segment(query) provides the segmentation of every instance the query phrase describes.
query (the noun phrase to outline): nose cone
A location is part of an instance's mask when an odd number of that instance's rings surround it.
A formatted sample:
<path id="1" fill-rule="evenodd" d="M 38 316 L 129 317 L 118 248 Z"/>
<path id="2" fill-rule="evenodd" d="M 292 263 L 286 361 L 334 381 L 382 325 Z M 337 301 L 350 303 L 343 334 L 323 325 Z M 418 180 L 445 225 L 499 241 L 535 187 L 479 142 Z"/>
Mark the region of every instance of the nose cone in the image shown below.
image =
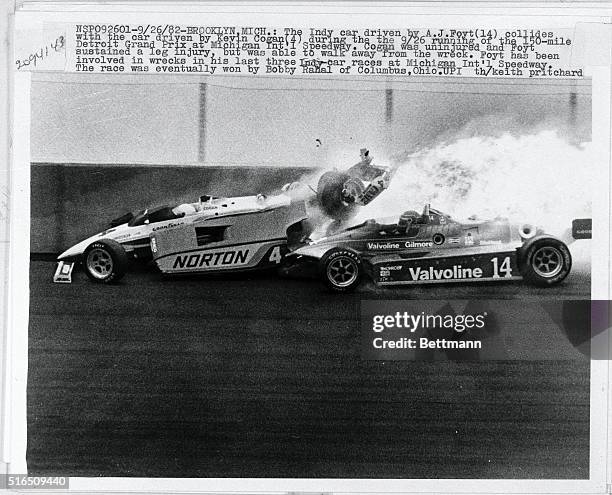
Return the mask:
<path id="1" fill-rule="evenodd" d="M 110 236 L 106 235 L 105 236 L 106 232 L 102 232 L 86 239 L 76 244 L 65 251 L 58 256 L 58 261 L 76 258 L 82 256 L 86 248 L 93 242 L 102 238 L 113 238 Z"/>
<path id="2" fill-rule="evenodd" d="M 65 251 L 58 256 L 58 261 L 69 259 L 82 256 L 86 248 L 94 241 L 102 239 L 116 239 L 118 236 L 128 234 L 127 237 L 129 237 L 130 231 L 130 226 L 126 223 L 94 235 L 76 244 Z"/>
<path id="3" fill-rule="evenodd" d="M 320 243 L 313 243 L 301 247 L 292 252 L 291 254 L 297 256 L 307 256 L 315 258 L 321 258 L 325 252 L 331 248 L 330 244 Z"/>
<path id="4" fill-rule="evenodd" d="M 66 260 L 82 256 L 84 252 L 87 247 L 97 236 L 93 236 L 78 243 L 68 249 L 62 253 L 58 257 L 58 261 Z"/>

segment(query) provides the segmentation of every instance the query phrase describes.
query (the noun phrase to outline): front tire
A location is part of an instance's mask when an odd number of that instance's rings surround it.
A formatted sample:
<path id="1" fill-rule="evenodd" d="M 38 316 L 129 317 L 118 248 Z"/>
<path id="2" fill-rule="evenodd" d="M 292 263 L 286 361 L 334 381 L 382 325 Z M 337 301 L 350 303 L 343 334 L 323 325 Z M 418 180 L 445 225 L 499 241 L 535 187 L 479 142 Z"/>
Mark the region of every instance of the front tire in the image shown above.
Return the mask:
<path id="1" fill-rule="evenodd" d="M 530 283 L 540 286 L 548 286 L 555 285 L 563 281 L 570 272 L 572 263 L 571 255 L 567 246 L 562 242 L 553 238 L 542 238 L 534 241 L 526 245 L 521 256 L 521 269 L 524 279 Z"/>
<path id="2" fill-rule="evenodd" d="M 362 262 L 358 254 L 353 251 L 345 249 L 336 248 L 327 252 L 320 261 L 320 274 L 327 287 L 333 291 L 338 292 L 348 292 L 352 291 L 359 285 L 362 275 Z"/>
<path id="3" fill-rule="evenodd" d="M 97 283 L 107 284 L 116 282 L 124 276 L 128 267 L 128 258 L 124 248 L 116 241 L 109 239 L 105 239 L 91 243 L 84 252 L 83 263 L 87 276 L 93 281 Z"/>

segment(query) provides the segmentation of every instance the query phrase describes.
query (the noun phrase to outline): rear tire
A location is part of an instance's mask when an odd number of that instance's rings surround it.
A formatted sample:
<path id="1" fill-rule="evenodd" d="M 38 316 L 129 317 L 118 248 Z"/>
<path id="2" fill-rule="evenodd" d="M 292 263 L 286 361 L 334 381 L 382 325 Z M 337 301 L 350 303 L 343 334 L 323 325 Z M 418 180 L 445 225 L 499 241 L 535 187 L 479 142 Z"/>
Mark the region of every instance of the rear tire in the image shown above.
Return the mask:
<path id="1" fill-rule="evenodd" d="M 320 274 L 327 287 L 333 291 L 338 292 L 348 292 L 352 291 L 359 285 L 362 275 L 362 262 L 360 256 L 353 251 L 347 249 L 335 248 L 327 252 L 322 258 L 320 262 Z"/>
<path id="2" fill-rule="evenodd" d="M 88 246 L 84 253 L 83 259 L 83 263 L 87 276 L 93 281 L 97 283 L 108 284 L 119 281 L 126 273 L 128 266 L 128 258 L 124 248 L 116 241 L 109 239 L 98 240 Z"/>
<path id="3" fill-rule="evenodd" d="M 540 286 L 549 286 L 557 284 L 563 281 L 570 272 L 572 263 L 571 255 L 567 246 L 562 242 L 553 238 L 540 238 L 528 244 L 521 249 L 520 259 L 521 263 L 521 271 L 525 280 L 530 283 Z"/>

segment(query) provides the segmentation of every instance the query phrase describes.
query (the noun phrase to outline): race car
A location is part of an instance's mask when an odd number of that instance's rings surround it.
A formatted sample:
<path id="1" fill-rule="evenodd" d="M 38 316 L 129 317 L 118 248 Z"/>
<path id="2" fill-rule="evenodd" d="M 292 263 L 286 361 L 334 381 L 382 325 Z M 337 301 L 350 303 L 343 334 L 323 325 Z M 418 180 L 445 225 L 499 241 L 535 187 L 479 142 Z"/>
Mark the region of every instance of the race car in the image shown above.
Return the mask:
<path id="1" fill-rule="evenodd" d="M 323 222 L 318 213 L 309 221 L 308 214 L 313 215 L 312 203 L 339 224 L 350 217 L 350 212 L 356 205 L 369 203 L 388 186 L 391 175 L 390 170 L 373 166 L 368 151 L 361 149 L 362 160 L 343 175 L 332 171 L 322 176 L 316 196 L 310 188 L 297 182 L 286 184 L 279 194 L 227 198 L 208 195 L 201 196 L 197 202 L 157 207 L 126 214 L 110 222 L 109 228 L 76 244 L 59 255 L 54 281 L 70 283 L 75 264 L 82 263 L 89 278 L 95 282 L 108 283 L 121 279 L 126 272 L 130 259 L 149 260 L 153 259 L 163 273 L 208 272 L 262 268 L 279 263 L 289 246 L 306 237 L 317 222 Z M 197 254 L 191 254 L 183 264 L 184 252 L 202 252 L 202 258 L 196 263 Z M 341 182 L 328 180 L 331 174 L 346 178 Z M 225 249 L 237 245 L 244 246 L 235 251 Z M 172 256 L 177 256 L 178 261 L 172 262 Z M 341 202 L 336 204 L 336 195 Z"/>
<path id="2" fill-rule="evenodd" d="M 326 215 L 338 221 L 344 221 L 350 218 L 358 206 L 364 206 L 370 203 L 387 188 L 397 168 L 372 165 L 372 157 L 366 148 L 360 150 L 361 161 L 345 171 L 330 171 L 323 174 L 318 181 L 317 190 L 317 200 Z"/>
<path id="3" fill-rule="evenodd" d="M 259 207 L 255 204 L 248 212 L 207 217 L 195 222 L 188 223 L 169 229 L 153 231 L 150 236 L 150 245 L 154 262 L 163 274 L 206 273 L 216 273 L 232 271 L 241 271 L 277 267 L 293 245 L 300 245 L 311 232 L 304 202 L 293 202 L 286 196 L 279 195 L 268 198 L 258 197 Z"/>
<path id="4" fill-rule="evenodd" d="M 285 275 L 318 275 L 332 291 L 347 292 L 356 288 L 364 276 L 368 276 L 379 286 L 467 281 L 494 281 L 523 280 L 537 285 L 550 286 L 562 282 L 571 270 L 572 260 L 567 244 L 530 224 L 515 225 L 502 218 L 485 221 L 456 221 L 449 215 L 425 205 L 422 214 L 408 210 L 395 222 L 367 221 L 315 241 L 308 241 L 284 257 L 281 273 Z M 590 238 L 590 219 L 574 221 L 574 238 Z"/>
<path id="5" fill-rule="evenodd" d="M 93 282 L 108 283 L 120 280 L 127 271 L 130 259 L 154 260 L 163 272 L 200 271 L 220 271 L 262 268 L 278 264 L 289 243 L 297 242 L 309 232 L 301 232 L 307 227 L 304 201 L 294 201 L 290 196 L 283 194 L 268 196 L 260 195 L 226 198 L 204 195 L 196 202 L 146 209 L 135 214 L 127 214 L 112 221 L 108 229 L 82 241 L 60 254 L 54 282 L 70 282 L 74 265 L 81 261 L 86 273 Z M 187 250 L 190 254 L 177 254 L 179 261 L 166 267 L 173 248 L 177 252 Z M 194 267 L 194 260 L 201 254 L 203 260 Z"/>

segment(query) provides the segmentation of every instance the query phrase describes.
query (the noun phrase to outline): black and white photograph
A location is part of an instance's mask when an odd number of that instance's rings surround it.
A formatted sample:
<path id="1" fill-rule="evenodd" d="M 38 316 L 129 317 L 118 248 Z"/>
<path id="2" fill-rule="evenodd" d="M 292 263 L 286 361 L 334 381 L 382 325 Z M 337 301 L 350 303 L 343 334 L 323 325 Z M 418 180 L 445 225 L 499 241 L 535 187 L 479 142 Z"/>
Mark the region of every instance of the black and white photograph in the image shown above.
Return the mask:
<path id="1" fill-rule="evenodd" d="M 89 492 L 333 493 L 602 493 L 609 484 L 610 414 L 610 83 L 609 34 L 603 9 L 544 6 L 523 7 L 350 3 L 306 4 L 189 3 L 132 6 L 123 3 L 38 5 L 25 3 L 11 21 L 12 41 L 6 186 L 0 182 L 1 261 L 7 261 L 0 368 L 0 485 Z"/>
<path id="2" fill-rule="evenodd" d="M 590 233 L 592 174 L 590 81 L 460 80 L 439 79 L 389 80 L 198 79 L 36 73 L 31 84 L 31 241 L 28 399 L 28 469 L 36 475 L 234 478 L 453 478 L 585 479 L 589 477 L 589 360 L 572 339 L 558 330 L 553 313 L 538 311 L 540 303 L 590 299 Z M 449 359 L 446 349 L 434 349 L 423 359 L 399 360 L 366 359 L 361 352 L 360 305 L 366 300 L 406 300 L 419 309 L 453 301 L 505 300 L 515 315 L 496 343 L 505 353 L 499 359 Z"/>

